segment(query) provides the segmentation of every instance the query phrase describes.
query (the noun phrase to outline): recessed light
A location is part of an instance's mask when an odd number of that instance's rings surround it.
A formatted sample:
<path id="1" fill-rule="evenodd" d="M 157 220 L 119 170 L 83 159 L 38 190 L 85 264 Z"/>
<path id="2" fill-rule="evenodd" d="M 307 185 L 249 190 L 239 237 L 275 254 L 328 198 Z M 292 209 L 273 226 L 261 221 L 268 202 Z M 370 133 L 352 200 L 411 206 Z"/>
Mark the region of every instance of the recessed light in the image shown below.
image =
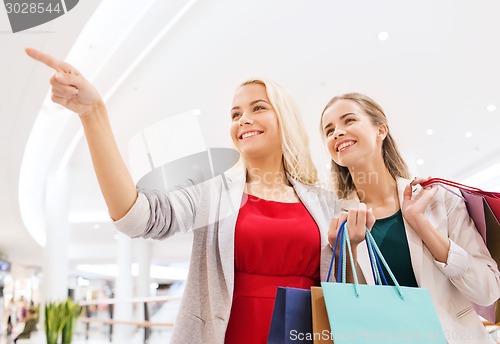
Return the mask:
<path id="1" fill-rule="evenodd" d="M 418 159 L 417 161 L 417 165 L 423 165 L 425 163 L 424 159 Z"/>
<path id="2" fill-rule="evenodd" d="M 465 135 L 466 138 L 468 138 L 472 137 L 472 133 L 470 132 L 466 132 Z"/>
<path id="3" fill-rule="evenodd" d="M 197 116 L 201 115 L 201 110 L 199 109 L 194 109 L 193 111 L 193 115 Z"/>
<path id="4" fill-rule="evenodd" d="M 426 132 L 427 135 L 431 135 L 435 132 L 431 129 L 427 129 Z"/>
<path id="5" fill-rule="evenodd" d="M 383 32 L 380 32 L 377 36 L 380 41 L 384 41 L 388 39 L 389 37 L 389 33 L 385 31 L 381 31 Z"/>
<path id="6" fill-rule="evenodd" d="M 487 111 L 492 112 L 496 110 L 496 106 L 495 104 L 491 104 L 487 106 Z"/>
<path id="7" fill-rule="evenodd" d="M 94 226 L 94 230 L 95 228 L 96 230 L 100 229 L 100 225 L 98 224 L 94 224 L 93 228 Z"/>

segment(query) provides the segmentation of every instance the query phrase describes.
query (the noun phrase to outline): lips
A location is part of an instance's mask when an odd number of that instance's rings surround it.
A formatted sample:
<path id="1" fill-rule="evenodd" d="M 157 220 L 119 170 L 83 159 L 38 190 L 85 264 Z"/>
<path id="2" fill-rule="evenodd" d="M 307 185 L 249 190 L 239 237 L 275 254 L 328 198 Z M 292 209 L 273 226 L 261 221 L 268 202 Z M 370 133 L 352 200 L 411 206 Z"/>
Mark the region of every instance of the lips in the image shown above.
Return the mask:
<path id="1" fill-rule="evenodd" d="M 337 152 L 341 152 L 353 145 L 356 144 L 357 141 L 353 140 L 345 140 L 338 142 L 335 146 L 335 151 Z"/>
<path id="2" fill-rule="evenodd" d="M 263 131 L 256 130 L 252 130 L 250 131 L 246 131 L 240 134 L 238 137 L 240 140 L 245 139 L 259 135 L 263 133 Z"/>

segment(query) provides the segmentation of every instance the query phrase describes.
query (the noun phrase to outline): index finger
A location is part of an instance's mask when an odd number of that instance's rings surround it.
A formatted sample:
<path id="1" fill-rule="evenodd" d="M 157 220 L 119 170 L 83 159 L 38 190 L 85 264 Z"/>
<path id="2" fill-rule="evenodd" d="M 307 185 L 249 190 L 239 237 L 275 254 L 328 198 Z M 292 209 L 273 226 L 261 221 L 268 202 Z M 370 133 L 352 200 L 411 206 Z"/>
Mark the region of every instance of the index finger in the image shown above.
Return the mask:
<path id="1" fill-rule="evenodd" d="M 49 67 L 57 71 L 63 71 L 62 65 L 60 61 L 51 56 L 47 54 L 32 48 L 26 48 L 25 50 L 27 54 L 27 55 L 36 60 L 43 63 Z"/>
<path id="2" fill-rule="evenodd" d="M 412 198 L 413 191 L 412 188 L 412 184 L 410 183 L 405 187 L 403 195 L 404 195 L 404 200 L 411 200 Z"/>

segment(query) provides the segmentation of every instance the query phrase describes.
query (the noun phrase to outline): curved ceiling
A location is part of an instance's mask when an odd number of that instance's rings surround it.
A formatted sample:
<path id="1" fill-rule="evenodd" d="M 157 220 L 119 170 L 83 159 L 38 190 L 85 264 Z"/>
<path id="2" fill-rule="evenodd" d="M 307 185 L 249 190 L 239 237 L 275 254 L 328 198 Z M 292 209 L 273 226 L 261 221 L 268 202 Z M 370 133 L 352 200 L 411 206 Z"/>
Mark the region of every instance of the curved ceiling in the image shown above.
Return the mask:
<path id="1" fill-rule="evenodd" d="M 284 0 L 276 1 L 147 1 L 89 0 L 80 2 L 73 10 L 51 22 L 24 32 L 12 34 L 4 11 L 0 10 L 0 66 L 3 78 L 0 84 L 0 139 L 2 144 L 0 178 L 0 251 L 21 264 L 38 265 L 43 250 L 30 236 L 21 216 L 19 191 L 30 205 L 22 209 L 38 221 L 43 218 L 47 181 L 62 167 L 69 177 L 71 236 L 71 263 L 113 262 L 114 258 L 115 232 L 105 218 L 106 211 L 94 174 L 77 117 L 46 101 L 51 70 L 25 57 L 23 49 L 27 46 L 38 48 L 73 64 L 96 85 L 106 99 L 111 120 L 120 149 L 128 162 L 128 143 L 141 129 L 180 113 L 199 109 L 198 123 L 206 145 L 210 147 L 231 147 L 228 131 L 232 92 L 239 82 L 250 77 L 264 77 L 276 80 L 293 94 L 301 108 L 310 137 L 313 158 L 321 175 L 326 177 L 328 160 L 317 132 L 318 120 L 322 109 L 331 96 L 351 91 L 364 92 L 380 103 L 386 111 L 392 131 L 413 172 L 423 176 L 431 175 L 463 180 L 499 161 L 500 146 L 496 139 L 500 125 L 499 110 L 487 111 L 490 104 L 500 107 L 499 70 L 500 49 L 497 43 L 500 24 L 496 18 L 500 5 L 496 2 L 469 3 L 448 1 L 436 2 L 428 0 L 411 5 L 394 0 L 345 2 Z M 159 262 L 187 260 L 190 237 L 180 237 L 154 245 L 153 258 Z M 386 41 L 378 38 L 380 32 L 389 32 Z"/>

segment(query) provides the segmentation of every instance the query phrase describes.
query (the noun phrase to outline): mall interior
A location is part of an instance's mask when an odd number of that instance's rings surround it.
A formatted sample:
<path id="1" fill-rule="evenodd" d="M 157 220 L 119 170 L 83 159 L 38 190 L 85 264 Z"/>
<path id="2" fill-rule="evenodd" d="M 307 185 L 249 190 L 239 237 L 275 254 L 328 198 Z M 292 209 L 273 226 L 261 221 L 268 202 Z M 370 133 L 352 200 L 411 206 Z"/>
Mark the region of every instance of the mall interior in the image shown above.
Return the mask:
<path id="1" fill-rule="evenodd" d="M 487 1 L 478 3 L 424 0 L 414 4 L 395 0 L 370 1 L 236 0 L 206 1 L 196 0 L 85 0 L 51 21 L 14 33 L 6 11 L 0 10 L 0 182 L 0 344 L 10 343 L 22 330 L 31 308 L 40 311 L 48 302 L 70 300 L 84 309 L 76 320 L 73 343 L 166 343 L 170 339 L 187 277 L 193 237 L 192 233 L 178 234 L 166 240 L 131 239 L 115 229 L 97 182 L 79 117 L 51 101 L 49 80 L 55 72 L 25 55 L 25 47 L 35 48 L 69 63 L 97 87 L 105 102 L 119 149 L 138 187 L 167 189 L 201 171 L 207 179 L 228 170 L 239 158 L 229 135 L 231 101 L 235 89 L 243 80 L 256 77 L 274 79 L 291 93 L 300 108 L 309 137 L 311 154 L 322 185 L 327 185 L 331 164 L 318 131 L 322 109 L 332 96 L 352 91 L 365 93 L 382 105 L 387 115 L 391 131 L 413 176 L 445 178 L 490 191 L 500 192 L 500 91 L 499 2 Z M 44 324 L 41 318 L 33 335 L 16 343 L 45 343 Z M 500 327 L 483 319 L 492 336 L 500 343 Z"/>

